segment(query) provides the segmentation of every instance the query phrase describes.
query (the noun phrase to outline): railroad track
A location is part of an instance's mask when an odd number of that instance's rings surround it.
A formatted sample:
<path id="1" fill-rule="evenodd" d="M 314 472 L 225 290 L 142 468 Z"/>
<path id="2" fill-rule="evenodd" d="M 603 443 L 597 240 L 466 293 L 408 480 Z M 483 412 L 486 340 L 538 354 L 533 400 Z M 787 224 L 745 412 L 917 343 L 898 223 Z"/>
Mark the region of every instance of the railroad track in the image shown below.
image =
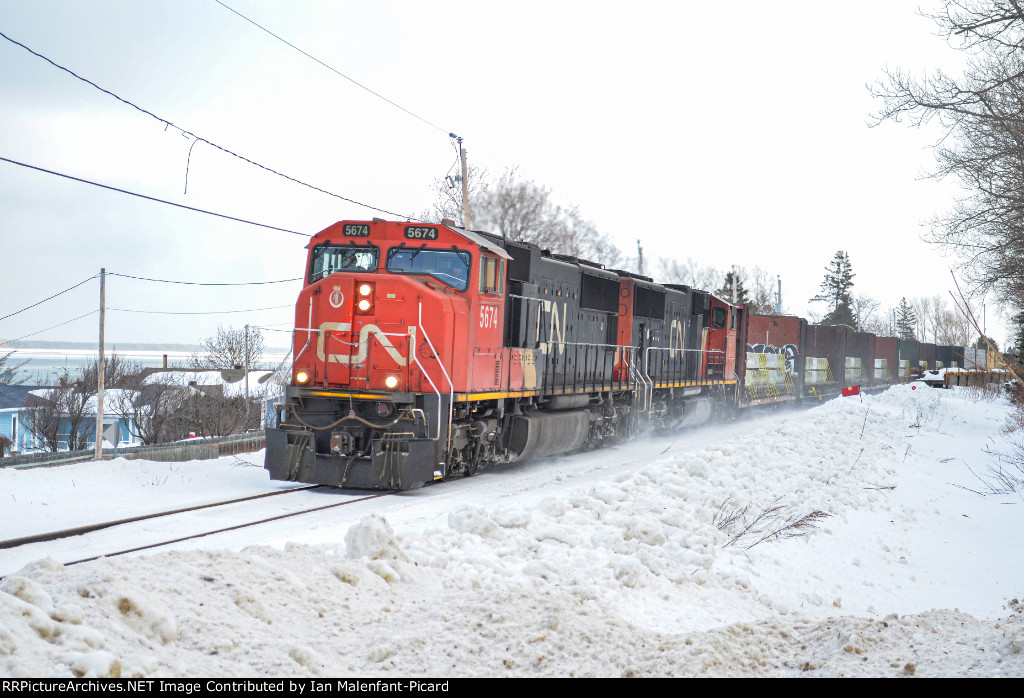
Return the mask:
<path id="1" fill-rule="evenodd" d="M 122 519 L 2 541 L 0 541 L 0 549 L 10 549 L 34 543 L 46 542 L 68 538 L 127 524 L 205 509 L 227 506 L 244 502 L 301 491 L 331 488 L 320 485 L 311 485 L 283 490 L 171 510 Z M 266 523 L 351 504 L 390 495 L 390 490 L 356 498 L 274 516 L 159 542 L 106 553 L 62 563 L 66 566 L 75 565 L 105 557 L 112 557 L 159 547 L 179 542 L 254 526 Z"/>

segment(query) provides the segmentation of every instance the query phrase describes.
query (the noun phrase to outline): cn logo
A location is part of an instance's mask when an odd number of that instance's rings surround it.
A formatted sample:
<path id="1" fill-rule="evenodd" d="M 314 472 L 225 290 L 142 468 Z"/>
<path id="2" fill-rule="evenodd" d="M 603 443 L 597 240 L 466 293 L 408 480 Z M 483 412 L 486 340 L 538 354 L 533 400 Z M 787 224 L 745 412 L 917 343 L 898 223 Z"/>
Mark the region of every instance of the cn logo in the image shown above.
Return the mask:
<path id="1" fill-rule="evenodd" d="M 490 329 L 499 327 L 498 310 L 497 306 L 486 305 L 482 305 L 480 312 L 479 327 L 483 329 Z"/>
<path id="2" fill-rule="evenodd" d="M 339 287 L 335 286 L 330 294 L 328 299 L 331 306 L 335 308 L 339 308 L 342 304 L 344 300 L 344 296 Z"/>

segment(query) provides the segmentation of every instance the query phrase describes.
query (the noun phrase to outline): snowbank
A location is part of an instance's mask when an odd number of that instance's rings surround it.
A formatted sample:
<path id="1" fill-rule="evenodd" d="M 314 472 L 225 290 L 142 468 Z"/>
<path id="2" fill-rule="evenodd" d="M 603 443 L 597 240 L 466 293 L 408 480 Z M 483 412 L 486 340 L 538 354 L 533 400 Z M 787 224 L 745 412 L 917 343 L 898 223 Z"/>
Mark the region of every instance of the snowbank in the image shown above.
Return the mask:
<path id="1" fill-rule="evenodd" d="M 578 487 L 496 506 L 485 500 L 451 509 L 443 526 L 393 531 L 385 510 L 352 526 L 334 544 L 193 551 L 101 560 L 69 568 L 42 560 L 0 582 L 0 676 L 721 676 L 951 675 L 1024 676 L 1024 610 L 1020 545 L 1005 533 L 1020 530 L 1022 502 L 1018 496 L 981 498 L 956 485 L 970 481 L 965 463 L 982 464 L 1008 408 L 1002 401 L 975 400 L 971 393 L 899 386 L 883 394 L 836 400 L 806 412 L 784 414 L 738 440 L 709 440 L 704 449 L 669 450 L 640 468 Z"/>

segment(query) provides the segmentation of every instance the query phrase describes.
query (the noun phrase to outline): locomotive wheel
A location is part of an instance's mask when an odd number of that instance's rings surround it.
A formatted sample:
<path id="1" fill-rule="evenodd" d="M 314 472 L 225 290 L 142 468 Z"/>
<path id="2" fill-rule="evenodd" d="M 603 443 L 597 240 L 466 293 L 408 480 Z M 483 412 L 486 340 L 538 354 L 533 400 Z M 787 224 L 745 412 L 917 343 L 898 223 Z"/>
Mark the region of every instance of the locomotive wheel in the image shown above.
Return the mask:
<path id="1" fill-rule="evenodd" d="M 464 477 L 470 477 L 476 474 L 478 470 L 479 465 L 476 460 L 472 460 L 465 463 L 463 470 Z"/>

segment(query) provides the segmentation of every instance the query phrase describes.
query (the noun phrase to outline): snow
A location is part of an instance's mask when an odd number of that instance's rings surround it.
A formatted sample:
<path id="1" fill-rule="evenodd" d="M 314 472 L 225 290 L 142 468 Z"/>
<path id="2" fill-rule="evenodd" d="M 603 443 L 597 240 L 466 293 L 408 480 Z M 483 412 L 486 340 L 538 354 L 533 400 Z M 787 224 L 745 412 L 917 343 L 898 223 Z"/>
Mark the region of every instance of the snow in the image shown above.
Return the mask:
<path id="1" fill-rule="evenodd" d="M 146 385 L 178 385 L 182 386 L 193 385 L 203 387 L 222 386 L 224 397 L 239 397 L 245 395 L 246 387 L 245 374 L 233 381 L 226 380 L 221 370 L 209 370 L 207 371 L 162 371 L 151 374 L 142 382 Z M 262 388 L 266 380 L 273 375 L 273 371 L 262 371 L 253 369 L 249 371 L 249 389 L 254 392 Z"/>
<path id="2" fill-rule="evenodd" d="M 126 399 L 133 391 L 117 388 L 107 388 L 104 392 L 105 400 L 107 405 L 116 404 Z M 98 407 L 98 395 L 92 395 L 87 397 L 82 408 L 82 413 L 88 415 L 95 415 Z M 29 391 L 31 395 L 41 398 L 45 400 L 50 400 L 54 390 L 50 387 L 41 389 Z"/>
<path id="3" fill-rule="evenodd" d="M 764 412 L 736 423 L 639 440 L 610 449 L 486 471 L 475 477 L 138 553 L 64 566 L 95 549 L 110 552 L 169 538 L 161 519 L 0 553 L 0 676 L 328 676 L 407 677 L 512 676 L 1024 676 L 1024 561 L 1019 540 L 1024 502 L 1019 494 L 978 496 L 978 481 L 1005 442 L 1000 430 L 1011 409 L 1004 399 L 966 389 L 938 390 L 918 384 L 827 402 L 811 410 Z M 123 460 L 27 470 L 0 470 L 0 513 L 5 539 L 291 486 L 267 480 L 259 453 L 210 461 L 173 464 Z M 263 515 L 344 500 L 348 493 L 301 492 L 258 500 Z M 225 528 L 212 508 L 181 519 L 175 531 Z"/>

